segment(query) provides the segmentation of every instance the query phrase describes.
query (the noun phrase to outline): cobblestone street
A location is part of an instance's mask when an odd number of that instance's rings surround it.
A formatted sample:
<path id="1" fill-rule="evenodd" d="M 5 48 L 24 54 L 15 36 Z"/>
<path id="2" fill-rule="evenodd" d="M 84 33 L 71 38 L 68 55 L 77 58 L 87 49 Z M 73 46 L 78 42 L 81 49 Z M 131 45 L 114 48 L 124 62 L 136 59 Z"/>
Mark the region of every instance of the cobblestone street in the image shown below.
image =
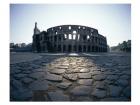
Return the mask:
<path id="1" fill-rule="evenodd" d="M 131 54 L 129 53 L 107 54 L 109 53 L 103 54 L 103 53 L 91 56 L 93 54 L 85 54 L 78 56 L 54 55 L 40 54 L 40 58 L 22 62 L 10 63 L 10 100 L 13 101 L 131 101 Z"/>

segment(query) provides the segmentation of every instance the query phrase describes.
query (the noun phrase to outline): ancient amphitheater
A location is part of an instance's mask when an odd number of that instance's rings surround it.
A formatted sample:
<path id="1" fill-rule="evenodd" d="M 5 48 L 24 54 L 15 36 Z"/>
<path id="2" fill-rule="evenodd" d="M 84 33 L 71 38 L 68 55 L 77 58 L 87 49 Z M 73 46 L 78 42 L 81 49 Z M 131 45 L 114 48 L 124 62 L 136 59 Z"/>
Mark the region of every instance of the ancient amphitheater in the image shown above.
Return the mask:
<path id="1" fill-rule="evenodd" d="M 36 52 L 107 52 L 107 40 L 104 36 L 99 34 L 97 29 L 92 28 L 90 27 L 78 25 L 63 25 L 52 27 L 48 29 L 45 31 L 40 32 L 40 31 L 37 27 L 37 23 L 35 23 L 35 25 L 33 37 L 33 51 Z"/>

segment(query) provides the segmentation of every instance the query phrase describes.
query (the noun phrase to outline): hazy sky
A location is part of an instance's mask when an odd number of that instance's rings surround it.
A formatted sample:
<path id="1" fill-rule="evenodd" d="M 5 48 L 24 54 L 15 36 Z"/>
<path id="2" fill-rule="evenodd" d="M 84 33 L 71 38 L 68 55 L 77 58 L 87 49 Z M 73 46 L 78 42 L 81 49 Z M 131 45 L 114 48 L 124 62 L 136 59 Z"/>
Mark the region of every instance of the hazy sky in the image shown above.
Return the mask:
<path id="1" fill-rule="evenodd" d="M 10 7 L 10 42 L 19 43 L 23 42 L 27 43 L 31 43 L 32 41 L 33 31 L 35 22 L 39 23 L 38 24 L 38 27 L 41 31 L 46 30 L 51 27 L 59 25 L 71 24 L 88 26 L 91 27 L 98 29 L 98 32 L 103 35 L 107 37 L 107 42 L 109 46 L 113 46 L 125 40 L 131 39 L 131 5 L 129 4 L 78 4 L 39 4 L 11 4 Z"/>

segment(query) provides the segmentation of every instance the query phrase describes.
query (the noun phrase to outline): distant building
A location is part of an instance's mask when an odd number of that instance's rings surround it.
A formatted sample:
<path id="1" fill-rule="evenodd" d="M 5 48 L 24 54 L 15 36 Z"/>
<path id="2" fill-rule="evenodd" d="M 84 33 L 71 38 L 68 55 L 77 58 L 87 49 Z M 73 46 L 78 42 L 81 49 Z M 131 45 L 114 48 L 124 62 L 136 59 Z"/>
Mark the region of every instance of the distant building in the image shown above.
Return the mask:
<path id="1" fill-rule="evenodd" d="M 33 37 L 33 51 L 36 52 L 107 52 L 107 42 L 106 37 L 103 36 L 99 34 L 97 29 L 92 28 L 84 26 L 78 25 L 64 25 L 53 27 L 50 28 L 45 31 L 40 32 L 40 31 L 37 27 L 37 23 L 35 23 L 35 25 Z"/>
<path id="2" fill-rule="evenodd" d="M 13 48 L 14 47 L 14 43 L 10 43 L 10 48 Z"/>

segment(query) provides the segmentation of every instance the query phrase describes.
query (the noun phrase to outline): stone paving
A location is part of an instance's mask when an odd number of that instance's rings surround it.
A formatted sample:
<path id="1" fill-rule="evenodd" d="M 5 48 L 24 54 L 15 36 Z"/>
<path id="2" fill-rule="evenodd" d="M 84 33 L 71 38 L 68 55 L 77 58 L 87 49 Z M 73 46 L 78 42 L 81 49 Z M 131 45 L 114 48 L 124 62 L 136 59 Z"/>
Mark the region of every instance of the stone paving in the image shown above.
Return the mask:
<path id="1" fill-rule="evenodd" d="M 131 58 L 130 54 L 125 54 L 111 55 L 110 57 L 108 53 L 106 57 L 105 53 L 104 55 L 96 56 L 79 56 L 75 57 L 65 56 L 57 56 L 51 55 L 53 56 L 42 55 L 42 57 L 41 58 L 30 61 L 22 62 L 18 63 L 10 64 L 10 100 L 13 101 L 131 101 Z"/>

